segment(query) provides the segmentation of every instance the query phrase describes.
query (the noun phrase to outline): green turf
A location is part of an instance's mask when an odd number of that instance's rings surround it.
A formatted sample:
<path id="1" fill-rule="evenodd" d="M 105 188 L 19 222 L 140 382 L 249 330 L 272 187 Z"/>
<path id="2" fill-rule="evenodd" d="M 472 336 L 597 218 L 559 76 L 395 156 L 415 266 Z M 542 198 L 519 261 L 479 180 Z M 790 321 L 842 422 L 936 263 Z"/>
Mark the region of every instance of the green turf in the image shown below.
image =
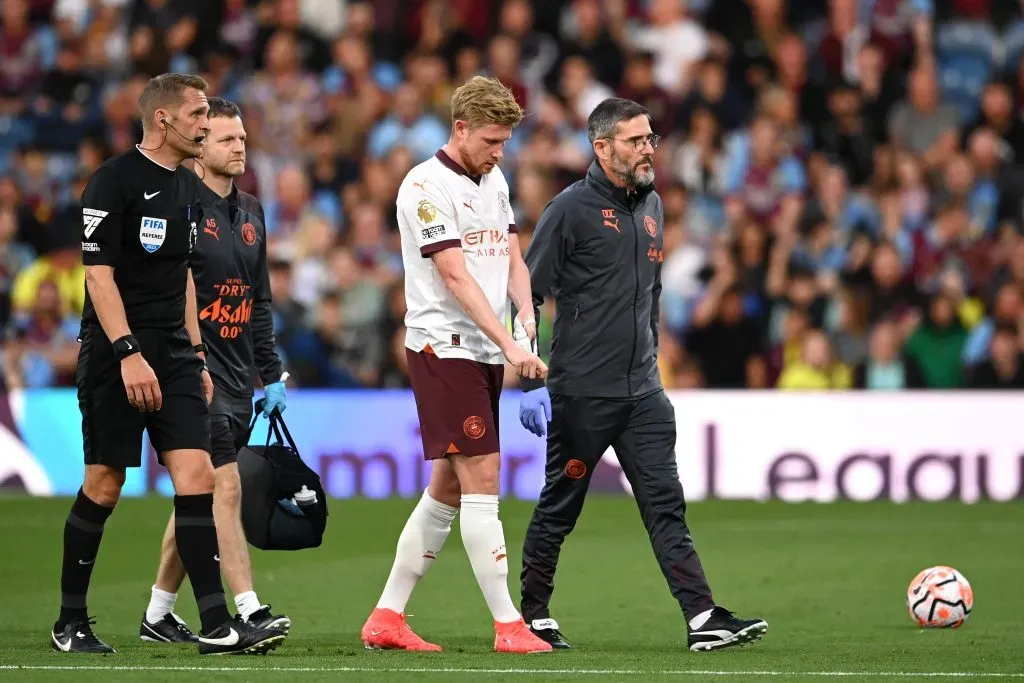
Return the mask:
<path id="1" fill-rule="evenodd" d="M 409 605 L 410 622 L 420 634 L 446 647 L 445 653 L 427 655 L 363 651 L 357 635 L 387 576 L 395 541 L 413 501 L 335 500 L 324 548 L 294 553 L 252 553 L 260 598 L 294 618 L 289 641 L 268 657 L 199 658 L 191 648 L 140 643 L 136 635 L 155 569 L 159 541 L 171 503 L 166 499 L 125 500 L 108 524 L 89 599 L 98 634 L 119 650 L 116 655 L 102 657 L 61 655 L 48 650 L 48 630 L 57 612 L 62 525 L 70 500 L 0 498 L 0 668 L 0 681 L 195 681 L 194 667 L 244 669 L 220 674 L 225 681 L 453 681 L 511 680 L 520 681 L 818 680 L 833 672 L 874 672 L 842 680 L 942 680 L 894 673 L 961 672 L 973 680 L 1024 678 L 1024 648 L 1020 636 L 1024 602 L 1021 580 L 1024 515 L 1017 505 L 797 505 L 720 502 L 691 505 L 689 518 L 718 602 L 745 614 L 763 616 L 769 623 L 768 637 L 754 647 L 701 654 L 685 652 L 683 623 L 655 563 L 635 509 L 630 499 L 593 497 L 563 551 L 553 611 L 575 650 L 527 657 L 493 654 L 491 623 L 456 532 Z M 904 607 L 905 587 L 918 570 L 937 563 L 958 567 L 972 583 L 976 597 L 975 614 L 957 631 L 921 631 L 912 626 Z M 531 506 L 507 501 L 502 506 L 514 598 L 518 599 L 519 551 Z M 178 611 L 193 625 L 198 621 L 188 588 L 178 601 Z M 37 668 L 18 670 L 13 666 L 94 667 L 87 672 Z M 284 669 L 260 674 L 251 669 Z"/>

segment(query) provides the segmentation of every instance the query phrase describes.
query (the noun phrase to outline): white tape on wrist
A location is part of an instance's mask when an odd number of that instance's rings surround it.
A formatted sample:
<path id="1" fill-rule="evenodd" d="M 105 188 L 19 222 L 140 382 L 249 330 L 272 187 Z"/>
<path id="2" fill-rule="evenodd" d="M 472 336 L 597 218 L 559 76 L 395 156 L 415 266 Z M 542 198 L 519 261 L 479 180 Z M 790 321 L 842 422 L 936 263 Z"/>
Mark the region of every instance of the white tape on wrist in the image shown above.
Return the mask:
<path id="1" fill-rule="evenodd" d="M 529 320 L 525 324 L 514 318 L 513 331 L 513 338 L 517 345 L 525 351 L 529 353 L 536 354 L 535 346 L 526 331 L 525 325 L 535 321 Z"/>

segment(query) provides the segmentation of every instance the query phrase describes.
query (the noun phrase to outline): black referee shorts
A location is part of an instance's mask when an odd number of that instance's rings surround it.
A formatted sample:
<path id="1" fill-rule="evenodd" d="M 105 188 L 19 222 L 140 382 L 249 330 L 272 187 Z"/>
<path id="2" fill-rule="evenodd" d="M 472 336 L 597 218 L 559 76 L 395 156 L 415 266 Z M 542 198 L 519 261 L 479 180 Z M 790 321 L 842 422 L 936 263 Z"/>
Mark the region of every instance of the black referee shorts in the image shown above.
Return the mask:
<path id="1" fill-rule="evenodd" d="M 133 330 L 142 348 L 142 354 L 157 375 L 162 395 L 162 407 L 159 411 L 144 413 L 131 406 L 123 382 L 120 364 L 105 333 L 99 326 L 87 326 L 83 331 L 76 375 L 80 411 L 82 415 L 84 458 L 86 464 L 100 464 L 119 468 L 140 467 L 144 429 L 159 456 L 168 451 L 182 449 L 211 450 L 210 429 L 210 412 L 202 390 L 202 363 L 194 351 L 187 330 L 171 331 L 152 329 Z"/>
<path id="2" fill-rule="evenodd" d="M 210 408 L 211 420 L 212 463 L 215 469 L 237 461 L 237 453 L 248 442 L 249 426 L 253 411 L 252 397 L 238 397 L 228 392 L 215 382 L 214 395 Z"/>

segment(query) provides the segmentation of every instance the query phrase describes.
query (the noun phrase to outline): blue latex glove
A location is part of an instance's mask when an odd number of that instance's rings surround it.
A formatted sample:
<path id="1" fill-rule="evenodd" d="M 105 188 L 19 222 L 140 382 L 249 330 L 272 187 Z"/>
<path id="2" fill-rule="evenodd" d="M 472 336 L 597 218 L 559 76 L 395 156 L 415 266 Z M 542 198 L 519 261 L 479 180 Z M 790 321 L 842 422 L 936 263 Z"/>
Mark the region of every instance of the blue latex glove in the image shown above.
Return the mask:
<path id="1" fill-rule="evenodd" d="M 284 381 L 278 381 L 265 386 L 265 400 L 263 412 L 263 417 L 268 417 L 276 406 L 280 414 L 286 410 L 286 389 Z"/>
<path id="2" fill-rule="evenodd" d="M 547 433 L 547 424 L 551 419 L 552 410 L 549 393 L 546 387 L 542 387 L 523 394 L 521 398 L 519 417 L 523 426 L 538 437 L 544 437 Z"/>

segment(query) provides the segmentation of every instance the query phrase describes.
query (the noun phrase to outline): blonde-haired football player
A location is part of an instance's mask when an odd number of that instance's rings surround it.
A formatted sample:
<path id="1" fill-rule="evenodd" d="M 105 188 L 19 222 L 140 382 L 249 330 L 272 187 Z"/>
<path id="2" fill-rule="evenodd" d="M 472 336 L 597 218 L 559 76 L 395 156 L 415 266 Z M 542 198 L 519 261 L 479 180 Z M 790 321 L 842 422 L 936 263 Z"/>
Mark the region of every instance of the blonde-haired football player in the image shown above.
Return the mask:
<path id="1" fill-rule="evenodd" d="M 461 536 L 474 573 L 494 620 L 496 651 L 522 653 L 551 651 L 551 646 L 530 632 L 509 595 L 505 538 L 499 516 L 499 461 L 498 410 L 505 360 L 525 378 L 546 377 L 547 368 L 540 358 L 513 339 L 503 322 L 509 298 L 520 312 L 517 318 L 531 340 L 535 335 L 529 275 L 518 243 L 507 183 L 499 167 L 505 145 L 524 114 L 511 92 L 497 80 L 476 76 L 454 91 L 451 102 L 453 125 L 449 141 L 436 155 L 409 171 L 398 192 L 397 211 L 405 270 L 406 318 L 406 354 L 420 425 L 425 459 L 432 462 L 430 482 L 399 536 L 394 564 L 380 599 L 360 633 L 366 648 L 439 651 L 441 647 L 423 640 L 405 623 L 404 610 L 415 586 L 440 554 L 457 512 L 461 509 Z"/>

